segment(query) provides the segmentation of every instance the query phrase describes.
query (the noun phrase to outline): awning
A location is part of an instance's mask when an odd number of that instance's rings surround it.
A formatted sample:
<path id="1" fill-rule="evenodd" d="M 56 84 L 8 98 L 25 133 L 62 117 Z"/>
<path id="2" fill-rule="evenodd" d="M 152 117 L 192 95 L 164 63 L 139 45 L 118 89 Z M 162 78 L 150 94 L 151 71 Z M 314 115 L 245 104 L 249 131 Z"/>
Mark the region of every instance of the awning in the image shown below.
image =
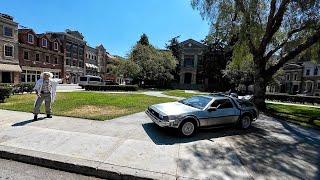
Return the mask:
<path id="1" fill-rule="evenodd" d="M 22 71 L 19 65 L 5 64 L 0 64 L 0 71 L 11 72 L 22 72 Z"/>

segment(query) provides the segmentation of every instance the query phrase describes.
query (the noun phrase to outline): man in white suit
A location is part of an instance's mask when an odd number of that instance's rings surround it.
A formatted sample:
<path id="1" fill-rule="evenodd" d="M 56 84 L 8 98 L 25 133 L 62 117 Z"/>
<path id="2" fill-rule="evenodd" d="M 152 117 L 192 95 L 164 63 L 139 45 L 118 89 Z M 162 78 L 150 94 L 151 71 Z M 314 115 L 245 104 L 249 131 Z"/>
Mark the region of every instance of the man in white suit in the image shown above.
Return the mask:
<path id="1" fill-rule="evenodd" d="M 34 112 L 34 120 L 36 120 L 38 119 L 38 115 L 40 112 L 40 107 L 44 100 L 45 102 L 45 109 L 47 116 L 47 118 L 52 118 L 51 104 L 54 102 L 56 94 L 56 88 L 58 84 L 62 82 L 62 79 L 55 79 L 53 78 L 53 74 L 49 72 L 44 72 L 41 74 L 41 78 L 37 81 L 35 86 L 34 89 L 36 93 L 37 97 L 35 102 L 34 109 L 33 114 Z"/>

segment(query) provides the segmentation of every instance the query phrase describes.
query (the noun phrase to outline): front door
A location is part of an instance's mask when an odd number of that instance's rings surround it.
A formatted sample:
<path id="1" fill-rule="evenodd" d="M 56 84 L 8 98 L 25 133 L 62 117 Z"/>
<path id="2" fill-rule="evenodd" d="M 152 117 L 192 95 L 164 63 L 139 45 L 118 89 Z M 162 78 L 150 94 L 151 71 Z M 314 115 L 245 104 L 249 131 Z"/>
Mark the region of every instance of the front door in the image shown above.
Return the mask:
<path id="1" fill-rule="evenodd" d="M 11 72 L 2 72 L 2 83 L 12 83 L 11 80 Z"/>
<path id="2" fill-rule="evenodd" d="M 185 73 L 184 82 L 184 84 L 191 84 L 192 74 L 190 73 Z"/>
<path id="3" fill-rule="evenodd" d="M 236 110 L 233 105 L 229 99 L 221 99 L 219 100 L 215 100 L 211 105 L 211 107 L 217 107 L 216 111 L 212 111 L 208 113 L 209 115 L 208 121 L 207 124 L 209 126 L 219 125 L 230 124 L 234 123 L 237 121 L 238 117 L 236 114 Z"/>

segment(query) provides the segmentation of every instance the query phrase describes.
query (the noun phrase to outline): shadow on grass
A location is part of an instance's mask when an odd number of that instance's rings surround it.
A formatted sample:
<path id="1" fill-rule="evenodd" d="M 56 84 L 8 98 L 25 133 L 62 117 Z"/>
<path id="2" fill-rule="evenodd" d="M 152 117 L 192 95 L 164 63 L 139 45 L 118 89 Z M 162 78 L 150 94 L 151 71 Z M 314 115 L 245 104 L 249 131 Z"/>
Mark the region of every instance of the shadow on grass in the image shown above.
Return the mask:
<path id="1" fill-rule="evenodd" d="M 22 126 L 35 122 L 46 119 L 45 117 L 41 117 L 36 120 L 32 119 L 20 122 L 16 123 L 12 125 L 13 127 Z"/>

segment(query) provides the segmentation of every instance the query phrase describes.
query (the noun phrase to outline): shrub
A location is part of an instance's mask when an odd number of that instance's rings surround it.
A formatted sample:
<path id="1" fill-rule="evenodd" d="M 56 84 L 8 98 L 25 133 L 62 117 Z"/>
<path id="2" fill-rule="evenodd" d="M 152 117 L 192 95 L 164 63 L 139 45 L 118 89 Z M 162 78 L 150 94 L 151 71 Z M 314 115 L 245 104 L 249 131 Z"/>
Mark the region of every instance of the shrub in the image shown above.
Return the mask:
<path id="1" fill-rule="evenodd" d="M 98 91 L 136 91 L 138 90 L 138 86 L 134 85 L 86 85 L 84 86 L 85 90 Z"/>
<path id="2" fill-rule="evenodd" d="M 0 87 L 0 102 L 4 102 L 5 99 L 10 97 L 10 96 L 12 93 L 12 87 L 6 86 L 8 87 Z"/>
<path id="3" fill-rule="evenodd" d="M 16 85 L 15 84 L 13 92 L 16 93 L 20 93 L 29 92 L 29 93 L 33 92 L 33 89 L 35 84 L 33 83 L 21 83 Z"/>
<path id="4" fill-rule="evenodd" d="M 284 102 L 301 103 L 307 103 L 316 104 L 320 104 L 320 97 L 310 96 L 302 96 L 296 95 L 278 94 L 266 94 L 266 99 L 271 100 L 279 101 Z"/>

